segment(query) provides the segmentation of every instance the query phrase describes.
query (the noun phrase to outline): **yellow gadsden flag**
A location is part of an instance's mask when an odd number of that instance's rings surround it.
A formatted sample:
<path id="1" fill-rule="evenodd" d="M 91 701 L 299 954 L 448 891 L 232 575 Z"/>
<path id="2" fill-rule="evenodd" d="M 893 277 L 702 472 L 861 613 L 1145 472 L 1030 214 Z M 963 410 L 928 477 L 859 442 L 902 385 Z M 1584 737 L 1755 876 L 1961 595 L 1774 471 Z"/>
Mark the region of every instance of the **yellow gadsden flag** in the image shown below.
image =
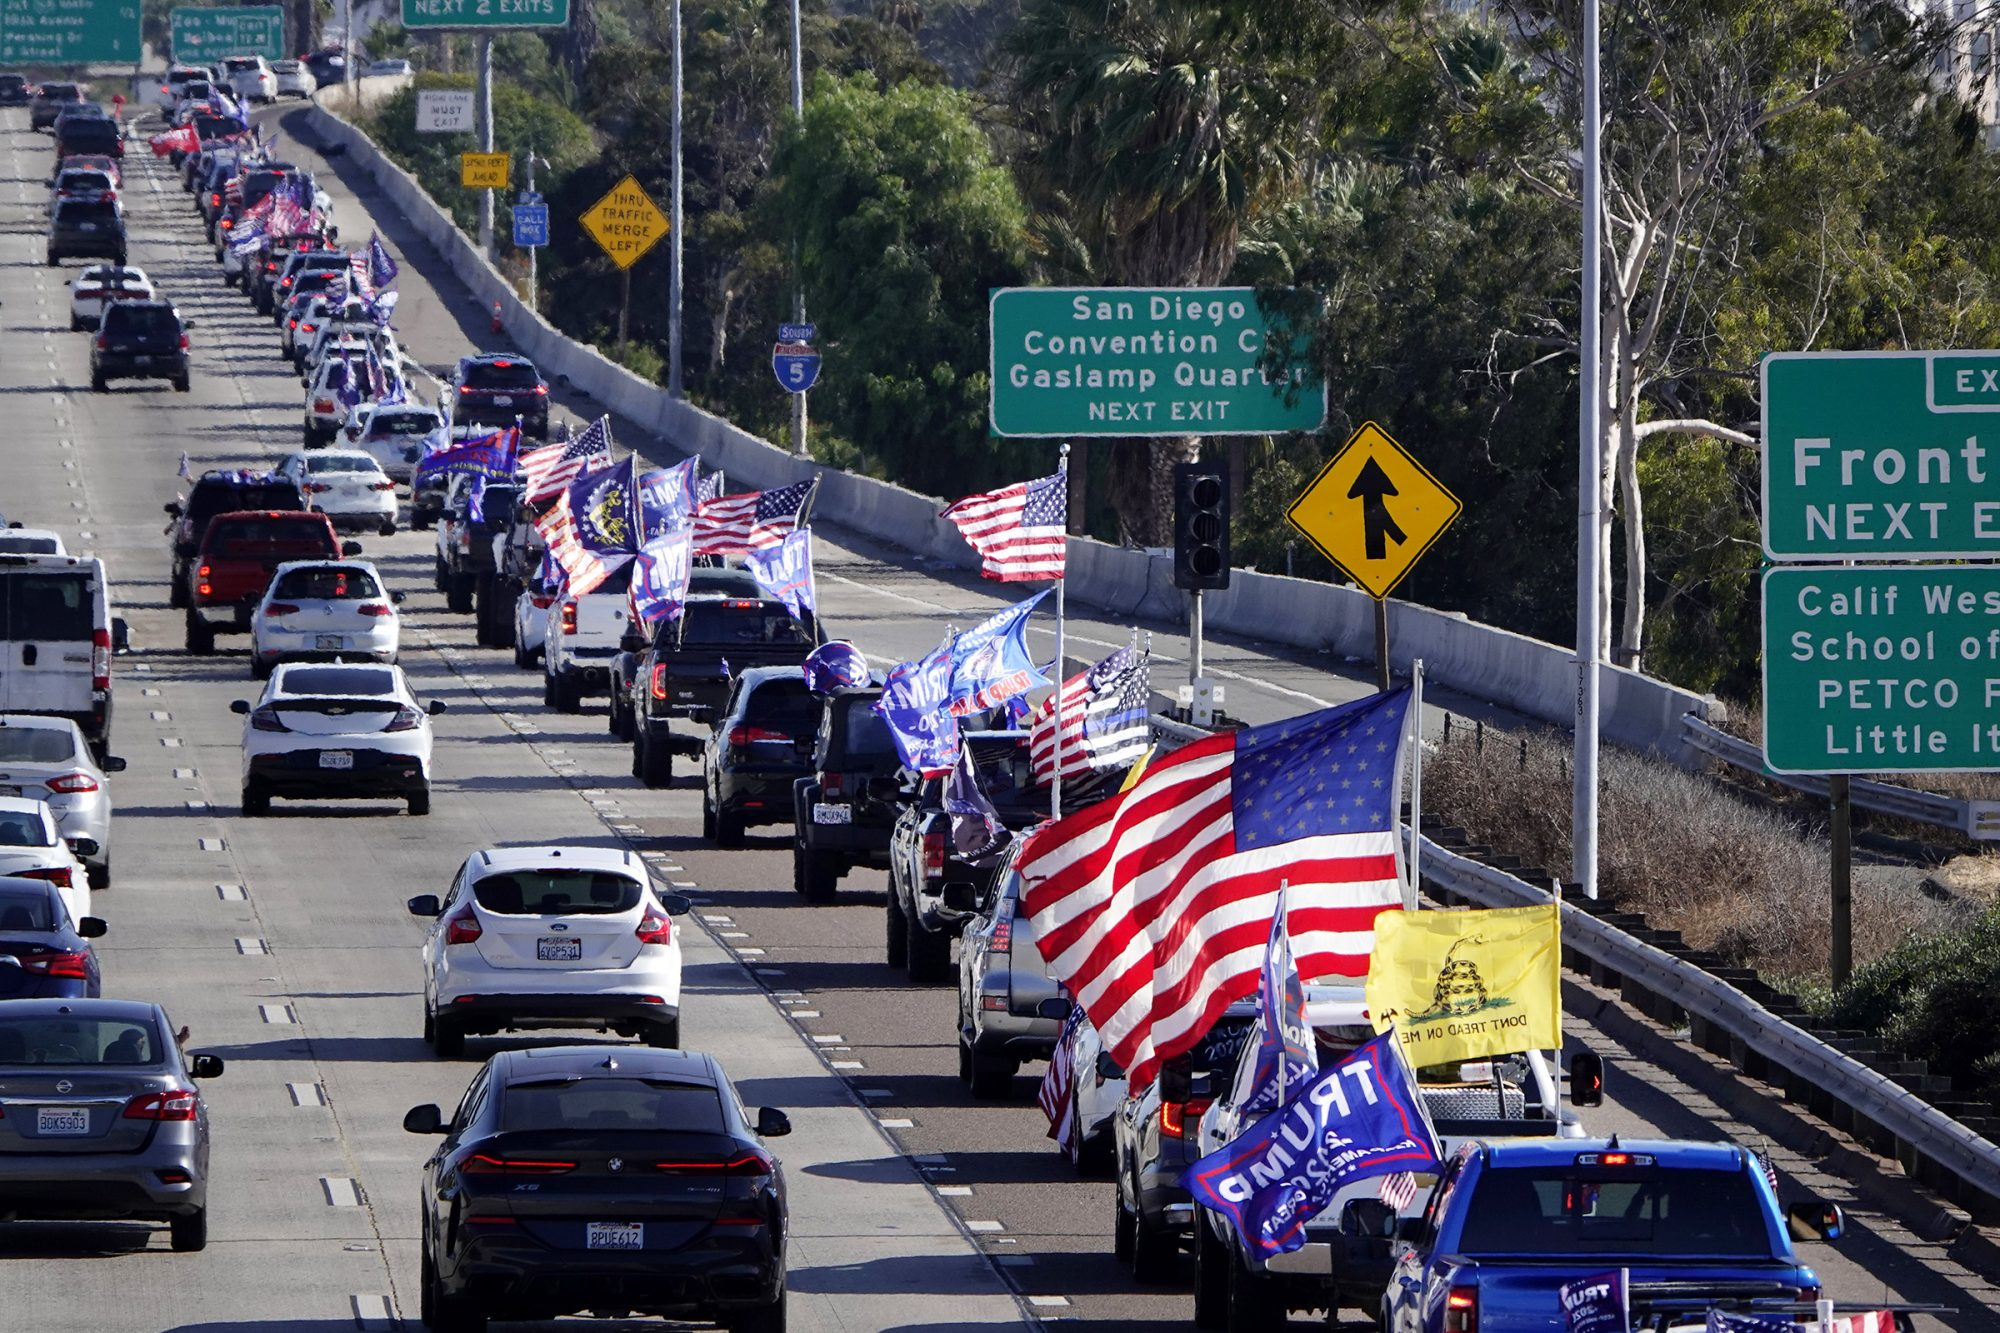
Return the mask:
<path id="1" fill-rule="evenodd" d="M 1559 908 L 1554 905 L 1475 911 L 1390 911 L 1378 916 L 1366 991 L 1369 1013 L 1378 1033 L 1394 1025 L 1412 1065 L 1422 1068 L 1534 1049 L 1558 1049 L 1561 1043 Z"/>

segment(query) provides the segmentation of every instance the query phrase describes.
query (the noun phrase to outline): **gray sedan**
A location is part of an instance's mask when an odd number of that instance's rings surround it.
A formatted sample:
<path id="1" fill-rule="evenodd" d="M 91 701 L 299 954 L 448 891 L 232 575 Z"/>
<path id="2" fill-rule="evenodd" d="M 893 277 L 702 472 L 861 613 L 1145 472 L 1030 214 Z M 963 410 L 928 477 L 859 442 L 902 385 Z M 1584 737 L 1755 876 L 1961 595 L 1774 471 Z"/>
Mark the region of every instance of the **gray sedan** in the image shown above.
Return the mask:
<path id="1" fill-rule="evenodd" d="M 224 1064 L 219 1056 L 181 1053 L 170 1021 L 158 1005 L 138 1001 L 72 998 L 0 1001 L 0 1215 L 20 1219 L 132 1219 L 167 1223 L 174 1251 L 201 1250 L 207 1243 L 206 1197 L 210 1146 L 208 1111 L 194 1080 L 220 1075 Z"/>
<path id="2" fill-rule="evenodd" d="M 106 774 L 124 771 L 126 760 L 108 756 L 100 765 L 92 759 L 88 745 L 76 723 L 64 718 L 24 714 L 0 714 L 0 796 L 19 796 L 47 803 L 64 840 L 87 838 L 96 843 L 99 851 L 85 860 L 91 889 L 105 888 L 111 884 L 111 834 L 112 804 Z"/>

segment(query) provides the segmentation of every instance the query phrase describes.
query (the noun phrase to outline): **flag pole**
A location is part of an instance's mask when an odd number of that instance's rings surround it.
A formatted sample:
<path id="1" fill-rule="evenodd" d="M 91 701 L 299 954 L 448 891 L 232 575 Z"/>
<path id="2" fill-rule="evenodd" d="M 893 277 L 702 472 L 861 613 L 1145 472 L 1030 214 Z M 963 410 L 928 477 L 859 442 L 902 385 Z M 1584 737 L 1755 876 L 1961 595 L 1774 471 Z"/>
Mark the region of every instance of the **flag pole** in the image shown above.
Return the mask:
<path id="1" fill-rule="evenodd" d="M 1051 819 L 1061 819 L 1062 752 L 1063 719 L 1062 708 L 1064 686 L 1066 554 L 1063 575 L 1056 580 L 1056 630 L 1053 719 L 1054 732 L 1053 769 L 1051 784 Z M 1063 496 L 1067 497 L 1067 466 L 1070 444 L 1066 441 L 1059 446 L 1059 474 L 1062 478 Z"/>
<path id="2" fill-rule="evenodd" d="M 1405 903 L 1406 910 L 1417 910 L 1421 894 L 1421 876 L 1420 872 L 1422 800 L 1422 736 L 1423 660 L 1419 658 L 1412 661 L 1412 691 L 1409 709 L 1411 749 L 1410 821 L 1411 831 L 1410 853 L 1408 858 L 1409 886 Z"/>

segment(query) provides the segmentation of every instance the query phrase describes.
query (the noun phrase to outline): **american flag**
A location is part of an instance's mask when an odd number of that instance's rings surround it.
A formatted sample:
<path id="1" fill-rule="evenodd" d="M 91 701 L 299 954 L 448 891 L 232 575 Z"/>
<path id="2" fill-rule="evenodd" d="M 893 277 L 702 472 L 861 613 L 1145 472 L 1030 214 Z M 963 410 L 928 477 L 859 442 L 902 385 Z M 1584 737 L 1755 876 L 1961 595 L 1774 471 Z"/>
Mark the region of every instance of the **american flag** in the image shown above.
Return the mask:
<path id="1" fill-rule="evenodd" d="M 1817 1325 L 1803 1326 L 1788 1316 L 1730 1312 L 1712 1308 L 1707 1313 L 1704 1333 L 1805 1333 L 1806 1328 L 1817 1329 Z M 1834 1320 L 1836 1328 L 1844 1321 Z M 1823 1333 L 1835 1333 L 1834 1329 Z"/>
<path id="2" fill-rule="evenodd" d="M 1136 761 L 1149 749 L 1150 656 L 1123 647 L 1065 682 L 1061 688 L 1061 773 L 1063 777 L 1126 766 Z M 1055 772 L 1058 740 L 1055 712 L 1056 695 L 1053 691 L 1033 712 L 1029 721 L 1032 770 L 1039 780 L 1047 782 Z"/>
<path id="3" fill-rule="evenodd" d="M 610 464 L 609 417 L 602 417 L 571 440 L 547 445 L 522 455 L 520 461 L 526 500 L 532 503 L 542 503 L 562 493 L 575 480 Z"/>
<path id="4" fill-rule="evenodd" d="M 749 551 L 778 545 L 794 529 L 816 483 L 813 479 L 778 488 L 705 500 L 697 504 L 694 521 L 694 554 L 701 555 L 741 556 Z"/>
<path id="5" fill-rule="evenodd" d="M 1077 1034 L 1086 1014 L 1081 1006 L 1073 1006 L 1062 1028 L 1037 1095 L 1038 1104 L 1049 1122 L 1048 1137 L 1054 1140 L 1067 1153 L 1074 1154 L 1076 1137 L 1080 1130 L 1074 1112 L 1073 1089 L 1076 1077 L 1075 1050 Z"/>
<path id="6" fill-rule="evenodd" d="M 565 490 L 560 501 L 537 519 L 534 524 L 546 543 L 545 560 L 553 562 L 560 567 L 566 580 L 566 594 L 580 596 L 595 590 L 613 572 L 634 558 L 631 553 L 595 552 L 587 548 L 579 538 L 573 513 Z"/>
<path id="7" fill-rule="evenodd" d="M 1412 1172 L 1399 1172 L 1381 1177 L 1378 1189 L 1378 1199 L 1400 1213 L 1410 1207 L 1418 1191 L 1417 1177 Z"/>
<path id="8" fill-rule="evenodd" d="M 1374 939 L 1374 918 L 1401 903 L 1397 846 L 1402 744 L 1410 691 L 1403 689 L 1253 729 L 1205 737 L 1157 760 L 1129 790 L 1032 832 L 1019 858 L 1023 905 L 1052 977 L 1083 1005 L 1116 1060 L 1140 1087 L 1154 1076 L 1161 1061 L 1192 1048 L 1230 1003 L 1255 991 L 1279 888 L 1288 881 L 1288 919 L 1301 977 L 1365 976 Z"/>
<path id="9" fill-rule="evenodd" d="M 225 200 L 231 203 L 240 203 L 243 195 L 243 181 L 240 174 L 229 177 L 223 188 L 223 193 Z"/>
<path id="10" fill-rule="evenodd" d="M 981 558 L 981 573 L 1000 582 L 1063 578 L 1066 558 L 1066 472 L 1051 476 L 963 498 L 945 509 L 942 516 L 950 519 Z"/>

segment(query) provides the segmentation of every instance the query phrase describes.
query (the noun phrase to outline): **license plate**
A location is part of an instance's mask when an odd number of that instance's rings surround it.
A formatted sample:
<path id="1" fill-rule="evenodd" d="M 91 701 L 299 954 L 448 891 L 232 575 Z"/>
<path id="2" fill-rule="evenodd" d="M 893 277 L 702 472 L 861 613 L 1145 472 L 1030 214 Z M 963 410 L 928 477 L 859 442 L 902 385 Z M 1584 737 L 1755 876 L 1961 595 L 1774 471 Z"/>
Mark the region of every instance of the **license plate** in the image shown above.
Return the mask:
<path id="1" fill-rule="evenodd" d="M 322 751 L 319 758 L 319 766 L 324 769 L 351 770 L 354 765 L 354 757 L 352 751 Z"/>
<path id="2" fill-rule="evenodd" d="M 643 1224 L 620 1224 L 591 1222 L 587 1224 L 586 1249 L 635 1250 L 644 1248 Z"/>
<path id="3" fill-rule="evenodd" d="M 78 1136 L 88 1134 L 90 1127 L 88 1110 L 83 1108 L 40 1107 L 37 1116 L 37 1134 L 43 1136 Z"/>
<path id="4" fill-rule="evenodd" d="M 97 224 L 88 222 L 78 224 L 79 231 L 85 233 L 95 233 L 97 230 Z"/>
<path id="5" fill-rule="evenodd" d="M 315 640 L 316 650 L 337 650 L 345 647 L 345 640 L 343 636 L 335 635 L 318 635 Z"/>
<path id="6" fill-rule="evenodd" d="M 494 397 L 492 401 L 495 406 L 510 406 L 513 400 L 511 396 L 502 395 Z"/>
<path id="7" fill-rule="evenodd" d="M 813 809 L 813 823 L 820 825 L 850 825 L 852 821 L 852 811 L 850 805 L 840 804 L 815 803 Z"/>
<path id="8" fill-rule="evenodd" d="M 540 937 L 537 943 L 537 956 L 539 961 L 581 961 L 582 952 L 580 939 L 559 937 Z"/>
<path id="9" fill-rule="evenodd" d="M 137 366 L 147 366 L 151 364 L 153 358 L 149 355 L 139 355 L 134 357 L 134 364 Z"/>

